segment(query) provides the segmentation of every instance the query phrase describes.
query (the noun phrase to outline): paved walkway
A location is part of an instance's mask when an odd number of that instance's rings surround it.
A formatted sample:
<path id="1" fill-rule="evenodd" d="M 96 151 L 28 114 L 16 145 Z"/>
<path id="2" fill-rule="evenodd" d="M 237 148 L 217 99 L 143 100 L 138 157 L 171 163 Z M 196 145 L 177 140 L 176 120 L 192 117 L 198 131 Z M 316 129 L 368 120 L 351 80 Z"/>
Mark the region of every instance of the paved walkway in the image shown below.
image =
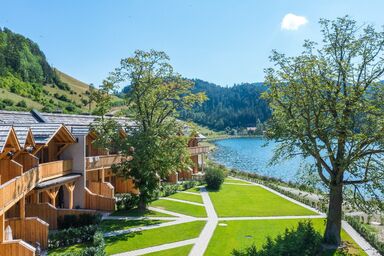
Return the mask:
<path id="1" fill-rule="evenodd" d="M 218 218 L 213 205 L 211 201 L 208 193 L 206 189 L 205 188 L 201 188 L 201 193 L 206 210 L 208 218 L 207 224 L 206 224 L 191 251 L 189 255 L 192 256 L 198 256 L 203 255 L 205 251 L 208 246 L 210 240 L 218 223 Z"/>
<path id="2" fill-rule="evenodd" d="M 300 216 L 290 216 L 242 217 L 223 217 L 219 218 L 216 213 L 207 191 L 204 187 L 200 187 L 201 193 L 197 193 L 185 191 L 182 193 L 201 195 L 203 200 L 203 204 L 182 200 L 170 198 L 162 198 L 162 199 L 184 203 L 203 206 L 205 207 L 207 214 L 207 218 L 198 218 L 154 207 L 149 207 L 150 210 L 159 212 L 165 214 L 171 215 L 173 217 L 163 217 L 159 216 L 145 217 L 107 216 L 102 219 L 125 220 L 140 220 L 144 219 L 159 220 L 170 220 L 170 222 L 163 223 L 147 226 L 139 227 L 123 230 L 114 231 L 105 233 L 104 236 L 114 236 L 132 232 L 148 230 L 158 228 L 196 221 L 207 221 L 198 238 L 175 242 L 117 254 L 114 256 L 125 256 L 142 255 L 154 252 L 171 249 L 187 245 L 194 244 L 189 256 L 203 256 L 213 235 L 216 227 L 220 221 L 228 221 L 281 219 L 301 219 L 305 218 L 309 219 L 322 218 L 326 218 L 325 214 L 309 206 L 297 201 L 263 185 L 246 181 L 250 183 L 248 184 L 225 182 L 227 184 L 244 186 L 259 186 L 269 191 L 294 203 L 318 213 L 318 215 Z M 343 228 L 369 256 L 381 256 L 378 252 L 362 237 L 346 222 L 343 221 Z"/>

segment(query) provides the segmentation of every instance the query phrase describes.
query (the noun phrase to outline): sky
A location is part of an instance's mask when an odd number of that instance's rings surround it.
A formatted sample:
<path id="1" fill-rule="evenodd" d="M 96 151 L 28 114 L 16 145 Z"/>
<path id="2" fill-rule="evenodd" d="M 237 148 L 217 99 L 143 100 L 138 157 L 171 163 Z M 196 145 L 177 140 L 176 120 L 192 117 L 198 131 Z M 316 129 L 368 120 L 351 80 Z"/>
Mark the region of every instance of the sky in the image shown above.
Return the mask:
<path id="1" fill-rule="evenodd" d="M 29 38 L 38 43 L 52 66 L 84 82 L 97 86 L 118 66 L 121 59 L 132 56 L 136 49 L 148 50 L 152 49 L 164 51 L 170 56 L 172 65 L 177 72 L 188 78 L 198 78 L 224 86 L 230 86 L 244 82 L 259 82 L 264 80 L 264 69 L 271 66 L 269 59 L 272 49 L 290 55 L 298 55 L 302 50 L 301 46 L 306 38 L 316 41 L 322 40 L 318 23 L 320 18 L 333 19 L 347 14 L 361 23 L 373 24 L 379 28 L 384 24 L 384 0 L 322 0 L 314 1 L 292 0 L 160 0 L 65 0 L 59 1 L 45 0 L 0 0 L 0 27 L 6 27 Z"/>

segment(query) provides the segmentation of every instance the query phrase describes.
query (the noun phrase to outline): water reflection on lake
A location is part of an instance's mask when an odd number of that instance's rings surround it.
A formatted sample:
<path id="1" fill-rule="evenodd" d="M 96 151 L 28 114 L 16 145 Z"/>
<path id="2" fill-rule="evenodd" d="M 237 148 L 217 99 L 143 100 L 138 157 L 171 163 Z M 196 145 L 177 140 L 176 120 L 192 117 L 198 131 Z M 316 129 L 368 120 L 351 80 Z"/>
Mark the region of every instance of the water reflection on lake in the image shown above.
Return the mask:
<path id="1" fill-rule="evenodd" d="M 211 153 L 210 158 L 224 165 L 229 168 L 233 168 L 244 171 L 254 172 L 263 175 L 279 178 L 287 181 L 292 180 L 290 181 L 296 180 L 296 175 L 298 171 L 308 160 L 304 161 L 302 157 L 298 156 L 292 159 L 283 161 L 276 165 L 270 166 L 268 165 L 273 156 L 277 143 L 271 141 L 266 145 L 265 145 L 268 141 L 263 138 L 233 138 L 229 139 L 217 140 L 213 142 L 217 147 L 215 151 Z"/>

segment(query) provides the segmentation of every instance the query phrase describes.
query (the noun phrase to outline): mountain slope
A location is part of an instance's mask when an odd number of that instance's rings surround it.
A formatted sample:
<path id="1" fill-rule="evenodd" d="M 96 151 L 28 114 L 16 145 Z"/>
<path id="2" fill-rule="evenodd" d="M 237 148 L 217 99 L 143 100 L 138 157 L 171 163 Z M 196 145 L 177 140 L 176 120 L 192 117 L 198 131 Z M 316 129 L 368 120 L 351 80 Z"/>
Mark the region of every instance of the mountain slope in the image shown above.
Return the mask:
<path id="1" fill-rule="evenodd" d="M 208 100 L 201 105 L 203 106 L 195 106 L 191 111 L 182 111 L 180 114 L 182 119 L 189 120 L 208 127 L 215 130 L 223 130 L 227 128 L 235 128 L 254 127 L 259 122 L 265 122 L 271 115 L 268 105 L 264 100 L 260 98 L 261 93 L 267 88 L 261 83 L 246 83 L 235 85 L 232 87 L 222 87 L 212 83 L 197 79 L 194 80 L 195 85 L 193 90 L 196 92 L 205 92 L 208 98 Z"/>
<path id="2" fill-rule="evenodd" d="M 0 29 L 0 109 L 11 110 L 29 110 L 33 108 L 46 112 L 60 111 L 66 113 L 77 113 L 92 112 L 93 106 L 89 102 L 89 97 L 90 93 L 94 88 L 54 68 L 49 65 L 44 54 L 36 43 L 29 39 L 6 28 Z M 113 102 L 115 106 L 121 105 L 121 100 L 116 97 Z"/>

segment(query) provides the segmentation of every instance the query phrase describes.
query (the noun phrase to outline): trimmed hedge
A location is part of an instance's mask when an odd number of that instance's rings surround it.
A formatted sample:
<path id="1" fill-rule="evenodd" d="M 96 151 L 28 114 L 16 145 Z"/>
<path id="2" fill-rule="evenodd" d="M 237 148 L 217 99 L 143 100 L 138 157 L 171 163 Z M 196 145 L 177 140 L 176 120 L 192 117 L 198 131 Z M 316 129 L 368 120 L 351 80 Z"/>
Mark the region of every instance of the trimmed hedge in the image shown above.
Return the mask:
<path id="1" fill-rule="evenodd" d="M 210 189 L 215 190 L 219 190 L 224 181 L 225 177 L 224 171 L 222 168 L 214 167 L 208 167 L 205 172 L 205 181 L 207 184 L 207 188 Z"/>
<path id="2" fill-rule="evenodd" d="M 345 220 L 361 235 L 375 248 L 379 251 L 380 254 L 384 255 L 384 243 L 378 240 L 377 234 L 369 230 L 363 225 L 362 224 L 358 218 L 350 216 L 345 216 Z"/>

